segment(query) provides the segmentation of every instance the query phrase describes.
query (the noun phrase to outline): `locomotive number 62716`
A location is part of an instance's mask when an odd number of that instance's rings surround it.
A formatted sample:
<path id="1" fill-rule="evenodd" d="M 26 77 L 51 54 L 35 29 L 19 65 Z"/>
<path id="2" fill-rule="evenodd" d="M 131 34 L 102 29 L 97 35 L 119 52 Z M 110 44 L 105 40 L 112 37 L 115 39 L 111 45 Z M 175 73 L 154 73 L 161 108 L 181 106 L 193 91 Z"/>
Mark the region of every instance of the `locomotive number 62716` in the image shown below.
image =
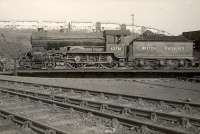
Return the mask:
<path id="1" fill-rule="evenodd" d="M 123 49 L 121 47 L 115 46 L 110 48 L 112 52 L 113 51 L 121 51 Z"/>

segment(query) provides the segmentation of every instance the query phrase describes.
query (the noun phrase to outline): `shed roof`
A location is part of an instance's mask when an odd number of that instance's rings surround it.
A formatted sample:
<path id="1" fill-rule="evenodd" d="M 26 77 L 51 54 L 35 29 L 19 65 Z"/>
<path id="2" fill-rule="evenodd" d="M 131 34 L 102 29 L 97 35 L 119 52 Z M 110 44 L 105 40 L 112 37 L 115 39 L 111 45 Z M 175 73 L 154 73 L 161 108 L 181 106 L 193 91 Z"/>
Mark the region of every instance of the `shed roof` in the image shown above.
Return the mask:
<path id="1" fill-rule="evenodd" d="M 200 42 L 200 30 L 196 31 L 183 32 L 183 36 L 184 36 L 189 39 L 191 40 L 198 41 Z"/>

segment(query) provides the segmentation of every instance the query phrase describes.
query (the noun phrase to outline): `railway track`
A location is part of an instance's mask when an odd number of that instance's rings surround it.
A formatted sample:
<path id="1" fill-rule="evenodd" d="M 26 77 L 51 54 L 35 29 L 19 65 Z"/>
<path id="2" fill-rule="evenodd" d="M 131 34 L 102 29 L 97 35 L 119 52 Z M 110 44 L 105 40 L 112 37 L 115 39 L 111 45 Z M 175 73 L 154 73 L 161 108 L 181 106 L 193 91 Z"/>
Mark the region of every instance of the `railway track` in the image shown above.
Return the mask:
<path id="1" fill-rule="evenodd" d="M 127 126 L 135 126 L 132 124 L 139 124 L 139 127 L 143 126 L 141 131 L 144 131 L 144 128 L 148 128 L 150 132 L 151 131 L 158 130 L 158 132 L 169 133 L 189 133 L 187 134 L 195 133 L 199 133 L 200 121 L 200 105 L 187 102 L 178 102 L 167 100 L 148 98 L 136 96 L 130 96 L 119 94 L 110 93 L 93 91 L 80 89 L 62 87 L 46 85 L 21 82 L 1 80 L 1 87 L 0 92 L 10 94 L 21 96 L 28 96 L 32 98 L 39 98 L 42 100 L 50 101 L 52 103 L 60 105 L 60 104 L 73 106 L 83 109 L 87 109 L 95 115 L 97 113 L 101 113 L 104 117 L 108 117 L 111 119 L 116 119 L 123 122 L 122 124 L 130 124 Z M 113 115 L 115 117 L 109 117 Z M 131 120 L 124 120 L 129 119 Z"/>
<path id="2" fill-rule="evenodd" d="M 1 94 L 0 99 L 3 104 L 0 105 L 0 112 L 2 117 L 7 118 L 15 123 L 20 124 L 24 128 L 28 128 L 39 134 L 70 134 L 79 133 L 84 130 L 86 132 L 82 134 L 84 134 L 98 131 L 99 132 L 101 128 L 104 130 L 110 128 L 105 126 L 104 127 L 104 122 L 109 123 L 108 120 L 104 119 L 101 118 L 102 123 L 98 122 L 99 124 L 93 120 L 98 121 L 100 118 L 95 116 L 95 117 L 91 114 L 80 111 L 76 111 L 69 108 L 62 108 L 47 102 L 45 103 L 39 99 L 35 98 L 28 98 L 28 96 L 19 96 L 13 95 L 15 94 L 9 95 Z"/>
<path id="3" fill-rule="evenodd" d="M 4 119 L 1 115 L 0 118 L 0 133 L 3 134 L 34 134 L 33 131 L 29 130 L 31 129 L 26 129 L 18 125 L 17 125 L 9 120 L 8 118 L 6 119 Z"/>
<path id="4" fill-rule="evenodd" d="M 194 76 L 190 78 L 184 77 L 179 78 L 179 79 L 184 80 L 191 82 L 193 82 L 200 83 L 200 76 Z"/>
<path id="5" fill-rule="evenodd" d="M 181 130 L 171 129 L 158 125 L 153 124 L 149 122 L 144 122 L 139 120 L 135 120 L 106 113 L 98 111 L 91 110 L 77 106 L 62 103 L 51 100 L 41 98 L 23 94 L 19 94 L 12 92 L 4 92 L 2 91 L 0 99 L 3 103 L 0 108 L 0 112 L 2 116 L 9 118 L 16 123 L 20 123 L 24 126 L 28 127 L 32 129 L 38 133 L 51 134 L 67 134 L 72 131 L 72 133 L 84 133 L 82 132 L 85 128 L 97 126 L 93 129 L 93 133 L 97 128 L 99 131 L 104 130 L 103 134 L 104 133 L 112 133 L 121 134 L 136 133 L 140 134 L 145 133 L 153 133 L 157 134 L 170 133 L 186 133 Z M 72 125 L 77 122 L 78 125 L 68 129 L 66 129 L 67 126 Z M 85 125 L 90 123 L 90 126 Z M 70 118 L 72 121 L 69 123 Z M 67 116 L 69 118 L 64 118 Z"/>
<path id="6" fill-rule="evenodd" d="M 175 86 L 168 84 L 157 83 L 144 81 L 140 80 L 132 80 L 132 81 L 143 84 L 147 84 L 151 86 L 157 86 L 167 88 L 169 88 L 176 89 L 174 88 L 184 90 L 188 90 L 196 92 L 200 92 L 200 90 L 189 88 L 184 88 L 178 87 L 178 88 Z M 195 81 L 197 79 L 192 79 L 192 78 L 190 79 Z M 186 78 L 185 79 L 186 81 Z"/>

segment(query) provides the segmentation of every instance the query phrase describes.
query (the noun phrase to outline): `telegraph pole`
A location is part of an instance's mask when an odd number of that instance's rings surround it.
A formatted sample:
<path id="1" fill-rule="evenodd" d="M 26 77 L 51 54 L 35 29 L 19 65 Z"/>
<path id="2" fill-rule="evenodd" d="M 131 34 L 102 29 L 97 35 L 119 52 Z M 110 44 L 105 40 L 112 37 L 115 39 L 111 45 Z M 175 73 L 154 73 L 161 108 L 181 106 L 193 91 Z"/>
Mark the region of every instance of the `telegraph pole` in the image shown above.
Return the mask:
<path id="1" fill-rule="evenodd" d="M 17 62 L 17 58 L 14 58 L 14 66 L 13 75 L 16 76 L 18 75 Z"/>
<path id="2" fill-rule="evenodd" d="M 132 33 L 134 36 L 134 14 L 131 14 L 132 20 Z"/>

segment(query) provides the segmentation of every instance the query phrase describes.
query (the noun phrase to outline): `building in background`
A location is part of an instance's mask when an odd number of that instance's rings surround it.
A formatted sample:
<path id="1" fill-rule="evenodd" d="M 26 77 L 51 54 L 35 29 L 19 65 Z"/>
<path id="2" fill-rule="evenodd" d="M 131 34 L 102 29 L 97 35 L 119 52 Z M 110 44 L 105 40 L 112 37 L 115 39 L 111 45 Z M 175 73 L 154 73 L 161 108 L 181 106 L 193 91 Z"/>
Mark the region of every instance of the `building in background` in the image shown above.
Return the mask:
<path id="1" fill-rule="evenodd" d="M 133 26 L 132 24 L 123 24 L 108 22 L 96 22 L 78 21 L 53 21 L 49 20 L 43 21 L 39 21 L 35 20 L 31 21 L 6 21 L 2 20 L 4 21 L 0 21 L 0 28 L 3 29 L 13 29 L 17 30 L 17 29 L 21 30 L 28 29 L 35 30 L 39 28 L 43 28 L 45 30 L 50 30 L 69 31 L 73 31 L 92 32 L 108 30 L 119 30 L 122 28 L 122 25 L 126 25 L 124 27 L 132 32 L 134 29 L 134 33 L 141 34 L 148 30 L 155 33 L 159 34 L 170 35 L 168 32 L 155 28 L 142 26 L 136 25 Z"/>
<path id="2" fill-rule="evenodd" d="M 12 21 L 0 21 L 0 28 L 11 29 L 13 29 L 15 24 L 14 23 L 16 22 Z"/>
<path id="3" fill-rule="evenodd" d="M 69 24 L 70 25 L 68 29 L 71 31 L 77 31 L 90 32 L 94 32 L 96 28 L 95 27 L 95 23 L 91 22 L 77 21 L 73 21 L 69 22 Z"/>
<path id="4" fill-rule="evenodd" d="M 120 24 L 118 23 L 102 22 L 101 23 L 101 31 L 106 30 L 119 30 L 120 28 Z"/>
<path id="5" fill-rule="evenodd" d="M 62 21 L 39 21 L 38 24 L 38 28 L 44 28 L 44 30 L 59 30 L 66 26 L 66 23 L 68 22 Z"/>
<path id="6" fill-rule="evenodd" d="M 13 22 L 13 28 L 16 29 L 37 29 L 38 27 L 39 22 L 37 21 L 17 21 Z"/>

